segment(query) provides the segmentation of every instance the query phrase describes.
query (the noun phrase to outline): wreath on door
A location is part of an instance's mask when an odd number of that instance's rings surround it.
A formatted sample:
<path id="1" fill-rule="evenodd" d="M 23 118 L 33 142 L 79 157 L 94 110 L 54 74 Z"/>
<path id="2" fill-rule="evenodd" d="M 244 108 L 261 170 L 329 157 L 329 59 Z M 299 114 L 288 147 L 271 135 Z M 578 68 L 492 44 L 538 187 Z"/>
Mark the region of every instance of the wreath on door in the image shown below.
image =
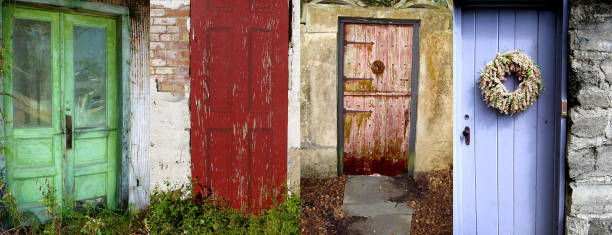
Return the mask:
<path id="1" fill-rule="evenodd" d="M 539 66 L 528 56 L 516 50 L 501 53 L 496 55 L 494 59 L 488 63 L 480 75 L 479 84 L 484 101 L 490 106 L 498 110 L 504 114 L 513 114 L 525 110 L 532 105 L 539 96 L 540 92 L 544 90 Z M 520 82 L 517 89 L 511 92 L 509 92 L 503 83 L 508 75 L 515 78 Z"/>

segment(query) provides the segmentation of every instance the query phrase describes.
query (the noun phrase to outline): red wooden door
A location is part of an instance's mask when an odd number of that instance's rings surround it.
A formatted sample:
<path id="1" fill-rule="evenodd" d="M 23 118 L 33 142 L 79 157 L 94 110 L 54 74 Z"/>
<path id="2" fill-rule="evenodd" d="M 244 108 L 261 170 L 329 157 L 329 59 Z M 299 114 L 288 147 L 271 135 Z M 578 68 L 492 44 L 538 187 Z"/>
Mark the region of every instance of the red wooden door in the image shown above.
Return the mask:
<path id="1" fill-rule="evenodd" d="M 407 171 L 408 163 L 410 128 L 412 62 L 413 42 L 413 26 L 350 24 L 344 24 L 344 69 L 343 73 L 344 127 L 344 174 L 371 174 L 396 175 Z"/>
<path id="2" fill-rule="evenodd" d="M 286 182 L 287 128 L 288 52 L 288 0 L 252 0 L 248 1 L 228 0 L 201 0 L 192 2 L 191 21 L 192 32 L 191 45 L 191 140 L 192 176 L 195 181 L 194 190 L 196 194 L 220 196 L 226 199 L 236 208 L 248 208 L 252 213 L 271 205 L 272 200 L 282 194 L 282 185 Z"/>

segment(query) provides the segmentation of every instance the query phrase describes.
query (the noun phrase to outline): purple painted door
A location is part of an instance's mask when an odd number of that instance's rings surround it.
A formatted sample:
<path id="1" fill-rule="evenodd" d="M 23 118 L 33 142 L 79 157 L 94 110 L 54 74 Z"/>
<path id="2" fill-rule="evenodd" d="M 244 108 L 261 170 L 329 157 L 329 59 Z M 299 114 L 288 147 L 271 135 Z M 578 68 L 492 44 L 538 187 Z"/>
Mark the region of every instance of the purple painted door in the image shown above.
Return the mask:
<path id="1" fill-rule="evenodd" d="M 561 75 L 558 71 L 558 59 L 556 29 L 557 16 L 555 11 L 542 8 L 465 8 L 460 11 L 460 51 L 457 59 L 461 60 L 459 85 L 461 90 L 461 107 L 459 115 L 463 124 L 458 128 L 471 127 L 471 142 L 468 146 L 463 137 L 459 148 L 457 191 L 460 224 L 458 229 L 461 234 L 552 234 L 558 232 L 557 215 L 558 211 L 557 180 L 559 155 L 557 141 L 558 125 L 560 118 L 558 109 Z M 478 75 L 486 63 L 494 58 L 496 53 L 515 49 L 529 55 L 541 68 L 545 90 L 530 108 L 513 116 L 503 115 L 485 104 L 477 84 Z M 511 90 L 516 88 L 517 82 L 509 78 L 505 84 Z"/>

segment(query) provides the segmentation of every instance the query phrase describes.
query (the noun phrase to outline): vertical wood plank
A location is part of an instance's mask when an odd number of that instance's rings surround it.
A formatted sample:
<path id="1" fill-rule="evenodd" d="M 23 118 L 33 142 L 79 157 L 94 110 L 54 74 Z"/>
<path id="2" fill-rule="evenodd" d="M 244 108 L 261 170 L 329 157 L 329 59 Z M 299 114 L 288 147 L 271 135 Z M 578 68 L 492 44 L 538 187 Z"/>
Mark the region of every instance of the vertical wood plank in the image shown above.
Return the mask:
<path id="1" fill-rule="evenodd" d="M 461 33 L 461 53 L 462 67 L 460 83 L 462 91 L 461 104 L 463 111 L 461 115 L 464 121 L 464 126 L 460 127 L 462 129 L 466 126 L 474 128 L 474 114 L 475 92 L 476 87 L 474 82 L 475 80 L 474 58 L 475 46 L 475 9 L 467 9 L 462 12 Z M 460 168 L 462 173 L 462 177 L 459 181 L 461 190 L 460 194 L 462 211 L 460 216 L 463 220 L 463 227 L 461 231 L 462 234 L 476 234 L 476 215 L 475 180 L 474 142 L 472 137 L 471 145 L 466 145 L 465 138 L 463 138 L 463 142 L 457 143 L 462 145 L 461 153 L 462 157 L 460 164 Z"/>
<path id="2" fill-rule="evenodd" d="M 514 193 L 513 189 L 514 181 L 514 143 L 513 139 L 514 129 L 514 116 L 498 114 L 498 163 L 497 167 L 499 172 L 498 180 L 499 214 L 498 222 L 499 224 L 499 234 L 513 234 L 513 227 L 514 219 L 513 215 L 514 205 Z M 499 33 L 498 52 L 510 51 L 514 49 L 515 28 L 515 9 L 499 9 Z M 515 78 L 508 77 L 504 84 L 509 91 L 516 89 L 518 83 Z"/>
<path id="3" fill-rule="evenodd" d="M 555 142 L 554 134 L 555 112 L 555 89 L 556 85 L 555 52 L 555 21 L 554 12 L 550 11 L 539 11 L 538 50 L 537 64 L 541 66 L 542 78 L 545 89 L 541 94 L 537 102 L 537 151 L 537 182 L 536 224 L 536 234 L 553 234 L 553 208 L 554 204 L 552 198 L 555 198 L 554 191 L 554 172 Z"/>
<path id="4" fill-rule="evenodd" d="M 497 118 L 496 111 L 489 108 L 480 93 L 480 89 L 476 88 L 474 91 L 476 99 L 475 108 L 475 122 L 473 134 L 474 136 L 476 167 L 476 193 L 477 233 L 482 234 L 497 234 Z M 478 83 L 479 74 L 489 61 L 494 58 L 497 50 L 498 32 L 497 28 L 498 24 L 498 15 L 497 9 L 478 9 L 476 16 L 476 37 L 475 62 L 474 84 L 476 87 Z"/>
<path id="5" fill-rule="evenodd" d="M 535 234 L 536 185 L 537 178 L 536 171 L 538 167 L 536 162 L 537 140 L 536 136 L 537 124 L 537 106 L 535 105 L 522 112 L 515 115 L 514 151 L 515 150 L 514 160 L 515 164 L 515 206 L 514 230 L 516 234 Z M 516 33 L 516 48 L 533 58 L 537 58 L 538 26 L 538 15 L 537 11 L 530 9 L 518 9 L 516 17 L 516 30 L 520 29 L 520 33 Z"/>
<path id="6" fill-rule="evenodd" d="M 129 174 L 129 186 L 128 191 L 130 204 L 136 209 L 142 209 L 149 205 L 149 111 L 149 66 L 150 62 L 149 57 L 149 39 L 148 34 L 150 25 L 149 22 L 149 10 L 147 9 L 138 21 L 134 19 L 129 20 L 131 29 L 129 31 L 126 26 L 122 28 L 123 35 L 127 35 L 130 31 L 131 50 L 126 48 L 125 39 L 123 43 L 124 51 L 128 51 L 131 57 L 129 74 L 129 78 L 123 77 L 123 81 L 129 81 L 129 85 L 123 84 L 123 87 L 129 86 L 130 108 L 130 112 L 124 112 L 124 124 L 129 127 L 130 137 L 128 164 L 122 167 L 128 168 Z M 128 21 L 128 17 L 125 16 L 121 19 Z M 126 125 L 126 120 L 130 123 Z M 127 130 L 124 129 L 124 135 Z"/>

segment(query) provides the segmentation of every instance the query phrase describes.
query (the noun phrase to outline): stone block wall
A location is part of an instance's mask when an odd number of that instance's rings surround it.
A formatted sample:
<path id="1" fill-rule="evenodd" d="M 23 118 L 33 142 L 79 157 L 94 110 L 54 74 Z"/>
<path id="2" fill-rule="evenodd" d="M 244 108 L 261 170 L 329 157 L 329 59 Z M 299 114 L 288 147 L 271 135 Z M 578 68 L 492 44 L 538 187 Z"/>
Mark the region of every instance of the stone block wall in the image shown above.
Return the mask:
<path id="1" fill-rule="evenodd" d="M 570 0 L 569 31 L 568 85 L 570 109 L 567 145 L 567 158 L 568 178 L 566 202 L 566 234 L 612 234 L 612 86 L 612 1 Z"/>
<path id="2" fill-rule="evenodd" d="M 151 75 L 150 86 L 150 111 L 151 115 L 150 126 L 150 175 L 151 191 L 156 188 L 167 189 L 166 182 L 173 186 L 180 184 L 187 184 L 191 175 L 190 164 L 190 121 L 189 102 L 190 28 L 190 0 L 151 0 L 150 56 L 151 60 L 150 71 Z"/>
<path id="3" fill-rule="evenodd" d="M 420 41 L 418 102 L 415 171 L 420 172 L 447 168 L 452 161 L 452 13 L 446 9 L 401 9 L 369 7 L 365 8 L 338 5 L 316 4 L 303 4 L 301 36 L 301 89 L 300 93 L 301 113 L 301 146 L 299 150 L 302 177 L 311 178 L 333 177 L 337 175 L 337 84 L 337 42 L 338 16 L 344 16 L 399 19 L 420 19 Z"/>

